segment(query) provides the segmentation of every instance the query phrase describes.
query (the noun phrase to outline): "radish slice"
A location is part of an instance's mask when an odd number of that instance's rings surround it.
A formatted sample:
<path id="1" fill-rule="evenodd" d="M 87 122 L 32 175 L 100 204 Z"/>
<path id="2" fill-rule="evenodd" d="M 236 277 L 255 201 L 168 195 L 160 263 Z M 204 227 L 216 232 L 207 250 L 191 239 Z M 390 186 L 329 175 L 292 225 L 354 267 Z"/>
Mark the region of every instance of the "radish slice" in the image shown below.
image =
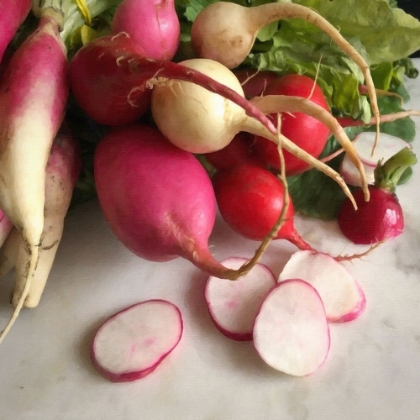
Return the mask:
<path id="1" fill-rule="evenodd" d="M 308 283 L 299 279 L 292 279 L 280 283 L 272 289 L 262 303 L 260 310 L 255 320 L 253 333 L 254 345 L 261 358 L 269 365 L 275 369 L 294 376 L 306 376 L 316 371 L 325 361 L 328 355 L 330 346 L 330 334 L 323 303 L 316 289 Z"/>
<path id="2" fill-rule="evenodd" d="M 180 311 L 175 305 L 167 301 L 155 299 L 138 303 L 120 311 L 113 315 L 100 327 L 95 336 L 91 349 L 91 357 L 94 365 L 103 376 L 113 382 L 131 382 L 142 378 L 153 372 L 178 344 L 181 338 L 183 329 L 183 323 Z"/>
<path id="3" fill-rule="evenodd" d="M 366 175 L 367 182 L 370 184 L 374 184 L 374 170 L 380 160 L 386 161 L 405 147 L 412 148 L 407 142 L 397 137 L 385 133 L 381 133 L 380 140 L 372 157 L 372 150 L 374 146 L 376 132 L 362 132 L 355 138 L 354 143 L 355 148 L 364 166 Z M 340 173 L 348 185 L 360 186 L 362 185 L 359 172 L 349 158 L 347 154 L 345 154 L 340 169 Z"/>
<path id="4" fill-rule="evenodd" d="M 248 341 L 252 340 L 252 334 L 254 319 L 262 302 L 264 297 L 270 289 L 276 285 L 276 280 L 274 275 L 268 267 L 258 262 L 247 274 L 234 281 L 229 281 L 212 276 L 209 277 L 205 288 L 205 298 L 210 315 L 215 325 L 222 334 L 231 339 L 239 341 Z M 234 269 L 238 269 L 249 260 L 244 258 L 232 257 L 223 261 L 223 265 L 228 268 Z"/>
<path id="5" fill-rule="evenodd" d="M 345 322 L 353 320 L 360 316 L 364 311 L 366 304 L 366 300 L 364 292 L 358 283 L 344 266 L 329 255 L 322 253 L 315 253 L 308 251 L 299 251 L 294 253 L 284 267 L 279 277 L 279 282 L 289 279 L 300 278 L 311 284 L 319 293 L 324 304 L 328 322 Z"/>

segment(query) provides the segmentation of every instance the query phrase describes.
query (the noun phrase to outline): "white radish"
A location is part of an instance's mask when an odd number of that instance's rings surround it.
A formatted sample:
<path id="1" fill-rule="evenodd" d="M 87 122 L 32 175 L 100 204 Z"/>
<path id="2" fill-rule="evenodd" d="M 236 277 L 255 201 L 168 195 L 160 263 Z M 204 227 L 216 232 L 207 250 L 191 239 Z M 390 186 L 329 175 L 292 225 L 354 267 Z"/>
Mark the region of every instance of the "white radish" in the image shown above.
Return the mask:
<path id="1" fill-rule="evenodd" d="M 400 138 L 384 133 L 381 134 L 381 140 L 374 150 L 375 137 L 375 133 L 371 132 L 363 132 L 358 134 L 353 142 L 358 155 L 360 158 L 365 170 L 366 180 L 369 184 L 374 184 L 375 179 L 374 175 L 374 171 L 379 161 L 385 162 L 401 150 L 407 147 L 411 148 L 410 144 Z M 362 184 L 358 168 L 356 168 L 350 158 L 346 153 L 342 161 L 340 168 L 340 172 L 347 184 L 355 186 L 361 186 Z M 372 150 L 374 151 L 372 155 Z"/>
<path id="2" fill-rule="evenodd" d="M 99 329 L 94 338 L 91 349 L 91 357 L 94 365 L 105 378 L 113 382 L 131 382 L 142 378 L 153 372 L 173 350 L 181 340 L 183 329 L 183 322 L 180 310 L 173 304 L 165 300 L 155 299 L 135 304 L 112 315 Z"/>
<path id="3" fill-rule="evenodd" d="M 305 376 L 314 372 L 323 365 L 328 355 L 330 346 L 330 333 L 323 303 L 317 291 L 308 283 L 299 279 L 292 279 L 280 283 L 270 291 L 264 300 L 255 319 L 253 334 L 254 345 L 261 358 L 270 366 L 275 369 L 294 376 Z"/>
<path id="4" fill-rule="evenodd" d="M 252 333 L 254 320 L 263 299 L 270 289 L 276 285 L 276 280 L 271 270 L 266 266 L 258 262 L 249 272 L 235 281 L 228 281 L 212 276 L 208 278 L 205 289 L 205 298 L 210 315 L 215 325 L 222 334 L 229 338 L 239 341 L 243 341 L 252 340 Z M 222 262 L 223 266 L 233 269 L 238 269 L 249 260 L 238 257 L 233 257 L 227 259 Z"/>
<path id="5" fill-rule="evenodd" d="M 17 257 L 19 250 L 23 243 L 22 236 L 20 232 L 14 227 L 13 227 L 0 249 L 0 278 L 6 275 L 9 271 L 13 269 L 16 263 Z"/>
<path id="6" fill-rule="evenodd" d="M 279 276 L 279 282 L 285 281 L 289 279 L 298 278 L 302 279 L 309 283 L 317 290 L 323 301 L 328 321 L 331 322 L 345 322 L 353 320 L 357 318 L 364 312 L 366 304 L 366 297 L 360 285 L 342 264 L 329 255 L 322 253 L 314 253 L 310 251 L 297 251 L 291 257 L 284 267 Z"/>

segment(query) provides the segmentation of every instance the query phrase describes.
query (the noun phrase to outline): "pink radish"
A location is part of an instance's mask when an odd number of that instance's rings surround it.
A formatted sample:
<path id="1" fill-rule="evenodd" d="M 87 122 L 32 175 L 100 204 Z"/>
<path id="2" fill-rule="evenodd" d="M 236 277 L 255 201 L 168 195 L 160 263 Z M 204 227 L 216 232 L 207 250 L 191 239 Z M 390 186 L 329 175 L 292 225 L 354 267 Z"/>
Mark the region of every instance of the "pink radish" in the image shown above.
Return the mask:
<path id="1" fill-rule="evenodd" d="M 7 326 L 0 335 L 1 342 L 16 319 L 28 292 L 37 263 L 44 222 L 45 186 L 46 175 L 45 170 L 52 142 L 62 122 L 68 95 L 66 50 L 59 34 L 60 23 L 58 14 L 48 12 L 40 21 L 38 28 L 20 47 L 14 54 L 7 68 L 0 85 L 0 140 L 3 146 L 0 152 L 0 206 L 11 221 L 22 234 L 27 252 L 27 262 L 24 274 L 25 280 L 22 295 Z"/>
<path id="2" fill-rule="evenodd" d="M 2 0 L 0 3 L 0 26 L 1 30 L 0 43 L 0 63 L 7 47 L 21 24 L 30 12 L 32 1 L 30 0 Z"/>
<path id="3" fill-rule="evenodd" d="M 305 376 L 314 372 L 323 365 L 328 355 L 330 346 L 330 337 L 329 328 L 322 300 L 315 288 L 305 281 L 298 279 L 291 279 L 280 283 L 270 291 L 265 298 L 255 319 L 253 330 L 253 339 L 255 348 L 263 360 L 270 366 L 275 369 L 294 376 Z"/>
<path id="4" fill-rule="evenodd" d="M 124 0 L 118 6 L 114 13 L 111 25 L 111 31 L 114 35 L 121 32 L 128 33 L 142 51 L 145 57 L 160 60 L 171 60 L 174 56 L 178 48 L 180 33 L 180 24 L 175 9 L 174 0 Z"/>
<path id="5" fill-rule="evenodd" d="M 213 276 L 208 277 L 205 289 L 205 297 L 210 315 L 215 325 L 222 334 L 229 338 L 240 341 L 252 340 L 252 334 L 254 319 L 265 295 L 276 283 L 275 277 L 270 269 L 265 265 L 258 263 L 245 275 L 235 281 L 228 282 Z M 233 269 L 239 269 L 247 260 L 243 258 L 233 257 L 222 262 L 224 266 Z"/>
<path id="6" fill-rule="evenodd" d="M 142 302 L 131 306 L 116 313 L 106 320 L 96 333 L 91 348 L 91 357 L 94 365 L 105 378 L 113 382 L 129 382 L 138 380 L 152 373 L 177 346 L 182 336 L 183 330 L 183 322 L 180 310 L 173 304 L 167 301 L 155 299 Z"/>
<path id="7" fill-rule="evenodd" d="M 0 208 L 0 248 L 4 243 L 7 237 L 12 229 L 13 225 L 8 218 Z"/>
<path id="8" fill-rule="evenodd" d="M 311 284 L 318 292 L 323 302 L 325 309 L 327 318 L 329 322 L 345 322 L 353 320 L 360 316 L 364 311 L 366 304 L 366 300 L 364 292 L 358 283 L 344 266 L 329 255 L 322 253 L 315 253 L 308 251 L 299 251 L 294 253 L 284 267 L 279 276 L 279 282 L 284 281 L 289 279 L 300 278 Z"/>

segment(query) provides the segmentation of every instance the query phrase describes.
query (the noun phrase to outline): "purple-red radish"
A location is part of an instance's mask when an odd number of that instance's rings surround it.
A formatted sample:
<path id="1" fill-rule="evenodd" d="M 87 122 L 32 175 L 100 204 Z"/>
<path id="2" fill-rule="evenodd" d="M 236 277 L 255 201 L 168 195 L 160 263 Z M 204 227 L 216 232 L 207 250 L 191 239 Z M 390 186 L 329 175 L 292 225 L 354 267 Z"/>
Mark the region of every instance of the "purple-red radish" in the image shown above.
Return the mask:
<path id="1" fill-rule="evenodd" d="M 246 69 L 242 69 L 240 70 L 234 71 L 234 73 L 240 82 L 242 86 L 246 98 L 252 98 L 256 96 L 264 95 L 268 85 L 276 80 L 280 77 L 277 74 L 271 71 L 261 71 Z"/>
<path id="2" fill-rule="evenodd" d="M 370 98 L 372 110 L 377 122 L 377 133 L 379 137 L 379 111 L 376 92 L 368 64 L 358 51 L 345 39 L 335 27 L 311 8 L 289 2 L 275 2 L 252 7 L 243 6 L 230 2 L 218 1 L 207 6 L 198 14 L 191 28 L 191 41 L 194 49 L 200 57 L 216 60 L 231 69 L 235 68 L 243 62 L 253 47 L 258 31 L 269 23 L 283 19 L 299 18 L 308 21 L 321 29 L 338 45 L 343 52 L 347 53 L 358 66 L 363 74 L 367 90 Z"/>
<path id="3" fill-rule="evenodd" d="M 284 267 L 278 278 L 279 282 L 297 278 L 302 279 L 311 284 L 318 292 L 323 302 L 327 318 L 329 322 L 346 322 L 351 321 L 357 318 L 364 312 L 366 304 L 366 298 L 362 289 L 358 283 L 346 268 L 332 257 L 324 253 L 314 253 L 310 251 L 298 251 L 293 254 Z"/>
<path id="4" fill-rule="evenodd" d="M 7 47 L 14 36 L 18 28 L 28 15 L 31 9 L 32 1 L 30 0 L 2 0 L 0 3 L 0 26 L 1 30 L 0 37 L 0 63 Z"/>
<path id="5" fill-rule="evenodd" d="M 275 286 L 276 280 L 271 270 L 265 264 L 257 263 L 248 273 L 237 280 L 229 282 L 212 276 L 207 279 L 205 290 L 205 298 L 210 315 L 217 329 L 228 338 L 239 341 L 247 341 L 252 340 L 253 322 L 263 299 L 270 289 Z M 232 269 L 238 269 L 248 260 L 238 257 L 232 257 L 222 261 L 223 265 Z"/>
<path id="6" fill-rule="evenodd" d="M 369 187 L 371 199 L 367 202 L 363 200 L 360 188 L 354 191 L 354 197 L 358 205 L 358 210 L 354 209 L 347 199 L 343 203 L 340 209 L 337 217 L 338 225 L 345 237 L 356 244 L 375 244 L 400 235 L 404 229 L 404 216 L 403 211 L 395 192 L 396 186 L 399 180 L 407 168 L 415 164 L 417 160 L 414 154 L 408 148 L 404 148 L 384 163 L 379 162 L 375 170 L 375 183 Z"/>
<path id="7" fill-rule="evenodd" d="M 59 34 L 60 23 L 58 14 L 48 13 L 40 19 L 37 30 L 29 36 L 15 53 L 9 63 L 0 85 L 0 206 L 10 220 L 22 234 L 27 254 L 24 291 L 6 327 L 0 335 L 0 343 L 15 321 L 26 297 L 37 263 L 44 223 L 45 186 L 46 174 L 45 170 L 53 140 L 62 122 L 68 95 L 68 70 L 65 46 Z"/>
<path id="8" fill-rule="evenodd" d="M 135 304 L 118 312 L 107 319 L 96 333 L 91 348 L 91 358 L 94 365 L 101 375 L 112 382 L 131 382 L 141 379 L 153 372 L 177 346 L 182 336 L 183 330 L 183 321 L 181 313 L 177 306 L 166 300 L 153 299 Z"/>
<path id="9" fill-rule="evenodd" d="M 266 169 L 252 164 L 244 164 L 216 174 L 213 179 L 214 189 L 219 210 L 221 215 L 228 225 L 235 231 L 246 238 L 254 240 L 262 240 L 270 231 L 279 219 L 284 203 L 284 188 L 282 182 L 274 175 Z M 274 238 L 288 240 L 300 249 L 312 250 L 311 246 L 299 235 L 294 226 L 294 211 L 292 202 L 290 202 L 285 215 L 285 221 Z"/>
<path id="10" fill-rule="evenodd" d="M 178 47 L 180 35 L 180 25 L 175 9 L 174 0 L 123 0 L 117 7 L 113 16 L 111 24 L 111 33 L 115 35 L 121 32 L 128 33 L 146 57 L 158 60 L 171 60 L 174 56 Z"/>
<path id="11" fill-rule="evenodd" d="M 317 291 L 308 283 L 299 279 L 291 279 L 280 283 L 272 289 L 265 298 L 255 319 L 253 330 L 253 340 L 255 348 L 263 360 L 271 367 L 287 374 L 297 376 L 305 376 L 314 372 L 323 365 L 328 355 L 330 346 L 330 333 L 323 303 Z"/>

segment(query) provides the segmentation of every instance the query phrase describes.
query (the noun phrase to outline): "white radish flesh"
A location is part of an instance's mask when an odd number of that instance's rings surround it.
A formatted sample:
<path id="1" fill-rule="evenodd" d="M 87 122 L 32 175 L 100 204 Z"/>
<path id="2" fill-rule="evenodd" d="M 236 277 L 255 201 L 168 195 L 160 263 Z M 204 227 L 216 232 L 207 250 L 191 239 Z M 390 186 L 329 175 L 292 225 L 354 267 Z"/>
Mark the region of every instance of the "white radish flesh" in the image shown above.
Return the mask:
<path id="1" fill-rule="evenodd" d="M 270 291 L 263 302 L 255 320 L 253 332 L 254 345 L 261 358 L 269 365 L 275 369 L 294 376 L 305 376 L 314 372 L 323 365 L 328 355 L 330 346 L 330 332 L 323 304 L 318 292 L 308 283 L 298 278 L 280 283 Z"/>
<path id="2" fill-rule="evenodd" d="M 263 299 L 270 289 L 275 286 L 276 280 L 273 274 L 269 268 L 261 263 L 257 263 L 249 272 L 235 281 L 228 281 L 212 276 L 208 278 L 205 289 L 205 298 L 210 315 L 215 325 L 219 330 L 223 334 L 229 338 L 240 341 L 252 340 L 252 333 L 254 320 Z M 227 259 L 222 262 L 224 266 L 235 270 L 239 268 L 249 260 L 243 258 L 233 257 Z"/>
<path id="3" fill-rule="evenodd" d="M 366 304 L 366 298 L 362 289 L 358 283 L 346 268 L 339 262 L 327 254 L 321 253 L 315 253 L 308 251 L 299 251 L 294 253 L 284 267 L 279 277 L 280 282 L 290 279 L 299 278 L 304 280 L 309 283 L 317 290 L 323 301 L 328 321 L 331 322 L 345 322 L 353 320 L 357 318 L 364 312 Z"/>
<path id="4" fill-rule="evenodd" d="M 183 324 L 181 313 L 175 305 L 167 301 L 155 299 L 142 302 L 131 306 L 111 316 L 99 329 L 94 338 L 91 349 L 91 357 L 94 365 L 103 376 L 113 382 L 131 382 L 142 378 L 153 372 L 178 344 L 182 336 Z"/>

